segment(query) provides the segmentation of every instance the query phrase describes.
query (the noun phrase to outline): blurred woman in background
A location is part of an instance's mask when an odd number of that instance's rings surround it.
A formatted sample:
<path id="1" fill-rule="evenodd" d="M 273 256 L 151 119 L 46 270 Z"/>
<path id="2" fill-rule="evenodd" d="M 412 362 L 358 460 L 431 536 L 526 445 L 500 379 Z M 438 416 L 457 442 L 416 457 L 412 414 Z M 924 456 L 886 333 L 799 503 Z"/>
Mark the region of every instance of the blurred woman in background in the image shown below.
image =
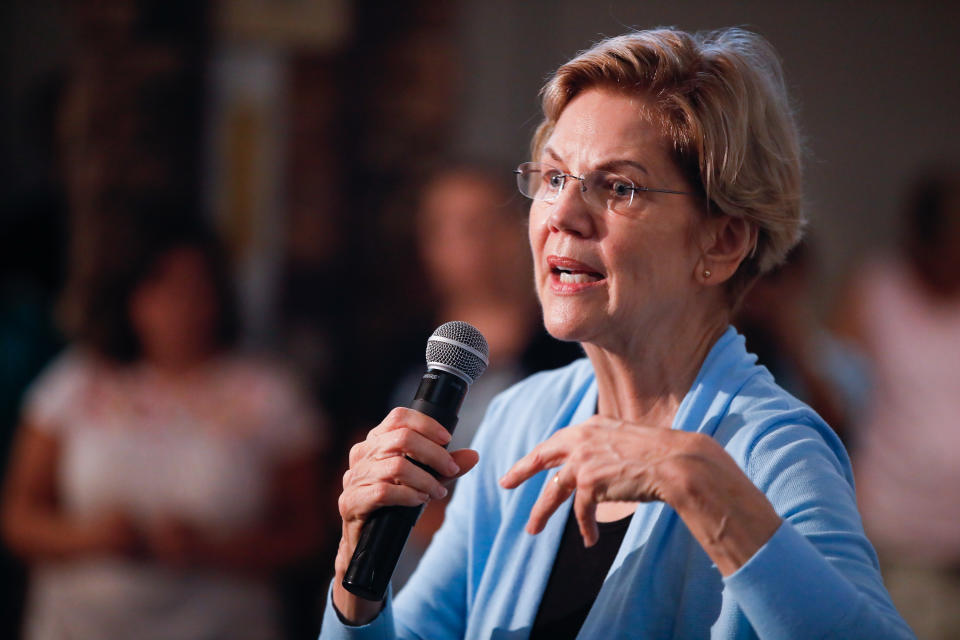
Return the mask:
<path id="1" fill-rule="evenodd" d="M 321 435 L 313 413 L 290 379 L 267 364 L 233 353 L 238 323 L 222 255 L 211 233 L 164 210 L 142 224 L 133 240 L 104 243 L 90 272 L 76 283 L 71 331 L 75 342 L 35 383 L 27 399 L 5 489 L 2 524 L 6 540 L 32 567 L 25 637 L 35 640 L 61 638 L 278 638 L 278 613 L 271 582 L 273 571 L 312 552 L 320 542 L 317 457 Z"/>
<path id="2" fill-rule="evenodd" d="M 912 189 L 903 212 L 903 241 L 899 255 L 874 259 L 861 269 L 845 299 L 847 305 L 841 312 L 841 331 L 861 348 L 869 361 L 872 390 L 866 413 L 853 424 L 852 445 L 859 503 L 868 533 L 877 546 L 885 579 L 895 603 L 921 638 L 955 638 L 960 625 L 960 468 L 960 201 L 960 170 L 940 168 L 923 176 Z"/>
<path id="3" fill-rule="evenodd" d="M 534 273 L 525 236 L 525 203 L 501 176 L 478 165 L 452 164 L 431 174 L 421 192 L 416 218 L 416 246 L 433 299 L 431 324 L 419 335 L 428 335 L 431 329 L 449 320 L 463 320 L 477 327 L 486 338 L 490 349 L 490 366 L 472 386 L 463 403 L 450 449 L 468 448 L 492 399 L 499 393 L 532 373 L 565 365 L 583 354 L 578 345 L 556 341 L 544 330 L 536 298 L 530 284 Z M 399 589 L 413 570 L 443 520 L 447 499 L 429 501 L 411 534 L 393 578 L 394 588 Z M 424 365 L 421 340 L 418 357 L 392 394 L 390 407 L 407 405 L 414 396 L 422 376 Z"/>

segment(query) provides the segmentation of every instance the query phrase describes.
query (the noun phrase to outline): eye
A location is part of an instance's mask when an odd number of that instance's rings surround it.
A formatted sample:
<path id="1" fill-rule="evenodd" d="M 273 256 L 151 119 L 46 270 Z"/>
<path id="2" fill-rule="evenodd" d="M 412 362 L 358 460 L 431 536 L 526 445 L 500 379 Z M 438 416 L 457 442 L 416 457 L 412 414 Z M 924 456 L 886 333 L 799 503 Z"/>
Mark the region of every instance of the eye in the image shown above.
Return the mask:
<path id="1" fill-rule="evenodd" d="M 631 200 L 634 188 L 632 182 L 622 177 L 612 174 L 608 174 L 603 177 L 602 183 L 603 188 L 611 198 L 618 200 Z"/>
<path id="2" fill-rule="evenodd" d="M 560 189 L 563 183 L 563 175 L 561 172 L 553 170 L 544 171 L 544 179 L 551 189 Z"/>

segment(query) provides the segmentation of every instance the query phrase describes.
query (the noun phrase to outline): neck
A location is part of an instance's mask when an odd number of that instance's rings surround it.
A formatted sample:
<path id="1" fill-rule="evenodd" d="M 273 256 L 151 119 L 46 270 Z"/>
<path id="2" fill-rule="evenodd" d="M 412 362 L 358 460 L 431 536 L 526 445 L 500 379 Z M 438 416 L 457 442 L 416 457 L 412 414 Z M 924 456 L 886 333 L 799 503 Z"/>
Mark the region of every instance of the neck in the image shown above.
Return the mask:
<path id="1" fill-rule="evenodd" d="M 161 356 L 156 353 L 145 352 L 145 359 L 154 370 L 164 377 L 180 377 L 186 375 L 202 366 L 213 354 L 212 350 L 202 353 L 178 354 L 166 353 Z"/>
<path id="2" fill-rule="evenodd" d="M 600 415 L 656 427 L 670 428 L 680 404 L 690 388 L 711 348 L 726 329 L 730 318 L 727 313 L 705 313 L 698 323 L 687 317 L 684 321 L 656 323 L 656 328 L 638 335 L 616 348 L 605 347 L 584 343 L 584 348 L 596 372 L 599 393 L 598 408 Z"/>

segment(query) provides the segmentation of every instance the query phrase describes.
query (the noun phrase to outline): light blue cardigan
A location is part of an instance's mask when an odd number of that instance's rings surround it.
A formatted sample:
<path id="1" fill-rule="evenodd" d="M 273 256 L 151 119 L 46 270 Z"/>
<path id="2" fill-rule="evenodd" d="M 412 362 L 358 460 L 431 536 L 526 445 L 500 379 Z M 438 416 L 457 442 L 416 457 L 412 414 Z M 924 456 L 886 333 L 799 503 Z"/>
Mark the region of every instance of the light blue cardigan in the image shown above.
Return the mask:
<path id="1" fill-rule="evenodd" d="M 580 632 L 579 638 L 870 638 L 909 638 L 914 636 L 896 612 L 881 581 L 875 553 L 865 536 L 857 513 L 849 458 L 834 433 L 812 410 L 782 390 L 745 349 L 743 337 L 730 327 L 710 352 L 676 416 L 673 428 L 712 434 L 770 500 L 785 522 L 769 541 L 736 573 L 724 579 L 672 508 L 659 502 L 639 506 L 598 596 Z M 480 452 L 480 464 L 460 480 L 443 525 L 413 576 L 394 602 L 390 595 L 381 614 L 367 626 L 351 627 L 342 624 L 328 599 L 320 638 L 522 639 L 529 636 L 573 500 L 567 500 L 537 537 L 523 531 L 529 512 L 551 474 L 544 471 L 513 491 L 501 489 L 497 480 L 523 455 L 558 429 L 584 421 L 596 411 L 597 385 L 591 364 L 585 358 L 561 369 L 532 376 L 495 398 L 472 446 Z"/>

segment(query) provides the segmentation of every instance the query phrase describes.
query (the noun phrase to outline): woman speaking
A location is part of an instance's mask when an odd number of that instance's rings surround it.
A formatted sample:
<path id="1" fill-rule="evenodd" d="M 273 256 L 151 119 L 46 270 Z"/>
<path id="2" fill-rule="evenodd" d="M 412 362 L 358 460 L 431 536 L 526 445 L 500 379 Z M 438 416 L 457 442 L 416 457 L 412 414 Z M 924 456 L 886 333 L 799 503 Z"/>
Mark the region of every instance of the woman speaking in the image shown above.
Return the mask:
<path id="1" fill-rule="evenodd" d="M 352 450 L 339 504 L 344 526 L 321 636 L 325 638 L 694 638 L 912 638 L 882 585 L 874 551 L 861 529 L 848 457 L 832 430 L 813 411 L 783 391 L 745 349 L 743 339 L 729 325 L 731 312 L 756 277 L 779 262 L 798 239 L 803 223 L 798 139 L 775 52 L 760 36 L 733 29 L 704 35 L 672 30 L 644 31 L 607 39 L 560 67 L 542 91 L 544 118 L 533 139 L 533 159 L 515 170 L 520 192 L 532 199 L 528 229 L 546 330 L 561 340 L 581 342 L 587 358 L 516 384 L 492 402 L 471 450 L 445 451 L 449 436 L 430 417 L 397 408 Z M 357 598 L 340 585 L 366 517 L 385 505 L 415 505 L 446 495 L 444 485 L 404 456 L 461 479 L 443 525 L 403 593 L 379 603 Z"/>

